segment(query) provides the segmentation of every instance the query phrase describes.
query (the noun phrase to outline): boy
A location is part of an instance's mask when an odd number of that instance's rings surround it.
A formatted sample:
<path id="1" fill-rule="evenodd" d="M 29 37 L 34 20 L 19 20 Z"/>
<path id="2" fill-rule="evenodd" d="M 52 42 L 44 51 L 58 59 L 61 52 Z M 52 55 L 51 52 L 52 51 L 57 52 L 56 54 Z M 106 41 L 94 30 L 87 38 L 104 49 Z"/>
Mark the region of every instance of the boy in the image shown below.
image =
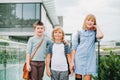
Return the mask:
<path id="1" fill-rule="evenodd" d="M 46 49 L 47 44 L 51 44 L 52 43 L 52 39 L 51 41 L 47 36 L 44 35 L 45 28 L 43 23 L 39 21 L 37 21 L 33 24 L 35 35 L 28 40 L 27 48 L 26 52 L 26 56 L 27 70 L 30 71 L 30 76 L 31 80 L 42 80 L 44 72 L 45 63 Z M 42 41 L 43 38 L 43 41 L 41 45 L 35 54 L 32 60 L 30 62 L 31 55 L 33 55 L 33 54 L 41 41 Z"/>
<path id="2" fill-rule="evenodd" d="M 68 80 L 69 78 L 69 74 L 68 69 L 69 71 L 68 63 L 70 66 L 70 50 L 69 46 L 63 43 L 64 36 L 64 32 L 61 27 L 56 27 L 53 29 L 52 36 L 54 43 L 50 45 L 49 45 L 48 49 L 48 53 L 46 59 L 46 72 L 49 77 L 51 76 L 51 80 Z"/>

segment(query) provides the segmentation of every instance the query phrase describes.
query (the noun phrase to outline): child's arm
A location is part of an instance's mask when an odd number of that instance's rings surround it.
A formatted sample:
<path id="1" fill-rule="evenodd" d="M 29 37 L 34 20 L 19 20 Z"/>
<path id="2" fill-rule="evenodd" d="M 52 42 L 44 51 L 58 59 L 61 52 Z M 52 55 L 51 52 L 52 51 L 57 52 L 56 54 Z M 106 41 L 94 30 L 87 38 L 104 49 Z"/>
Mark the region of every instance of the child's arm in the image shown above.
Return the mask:
<path id="1" fill-rule="evenodd" d="M 67 45 L 69 45 L 69 42 L 67 40 L 63 40 L 63 42 Z"/>
<path id="2" fill-rule="evenodd" d="M 73 49 L 71 52 L 71 61 L 70 70 L 74 70 L 74 59 L 76 51 L 76 50 Z"/>
<path id="3" fill-rule="evenodd" d="M 31 71 L 30 60 L 30 53 L 29 55 L 27 52 L 26 57 L 27 69 L 29 71 Z"/>
<path id="4" fill-rule="evenodd" d="M 49 54 L 47 54 L 46 59 L 46 73 L 49 78 L 51 75 L 50 67 L 50 63 L 51 55 Z"/>
<path id="5" fill-rule="evenodd" d="M 99 27 L 100 26 L 95 26 L 96 28 L 96 36 L 98 39 L 102 39 L 103 38 L 103 34 Z"/>
<path id="6" fill-rule="evenodd" d="M 70 68 L 71 64 L 71 58 L 70 54 L 67 54 L 68 61 L 70 72 L 71 77 L 73 74 L 73 69 Z"/>

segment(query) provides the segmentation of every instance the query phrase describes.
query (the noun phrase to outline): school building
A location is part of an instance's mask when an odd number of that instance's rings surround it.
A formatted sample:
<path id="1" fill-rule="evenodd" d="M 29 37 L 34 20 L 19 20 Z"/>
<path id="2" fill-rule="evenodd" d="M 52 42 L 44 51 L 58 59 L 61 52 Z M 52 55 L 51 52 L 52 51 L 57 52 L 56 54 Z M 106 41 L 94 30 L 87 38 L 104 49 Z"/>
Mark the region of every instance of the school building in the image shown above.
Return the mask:
<path id="1" fill-rule="evenodd" d="M 59 21 L 60 21 L 62 22 L 62 17 L 58 17 L 61 19 L 59 20 L 56 14 L 54 2 L 53 0 L 0 0 L 0 80 L 23 80 L 22 77 L 23 69 L 23 65 L 25 61 L 26 45 L 26 43 L 29 37 L 34 35 L 33 28 L 33 23 L 37 20 L 39 20 L 43 22 L 46 28 L 45 34 L 46 33 L 49 37 L 51 36 L 51 32 L 55 25 L 59 25 Z M 45 76 L 44 75 L 44 80 L 49 80 L 49 78 Z M 19 43 L 21 42 L 26 42 L 24 43 Z M 18 42 L 15 42 L 16 41 Z"/>
<path id="2" fill-rule="evenodd" d="M 33 35 L 34 35 L 33 28 L 33 23 L 37 20 L 41 20 L 44 24 L 46 28 L 46 32 L 45 33 L 49 36 L 51 36 L 51 31 L 55 25 L 59 25 L 59 21 L 57 16 L 55 10 L 54 0 L 1 0 L 0 3 L 0 37 L 9 38 L 15 40 L 20 40 L 24 42 L 24 41 L 28 40 L 29 37 Z"/>

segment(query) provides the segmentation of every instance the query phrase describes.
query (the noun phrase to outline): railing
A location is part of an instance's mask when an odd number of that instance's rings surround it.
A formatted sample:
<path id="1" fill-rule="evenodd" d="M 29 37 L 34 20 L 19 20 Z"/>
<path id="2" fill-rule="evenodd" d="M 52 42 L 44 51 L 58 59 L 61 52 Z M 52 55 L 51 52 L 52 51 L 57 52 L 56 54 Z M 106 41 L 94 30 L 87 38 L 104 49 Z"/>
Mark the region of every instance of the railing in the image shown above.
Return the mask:
<path id="1" fill-rule="evenodd" d="M 1 46 L 0 47 L 0 80 L 22 80 L 22 74 L 21 76 L 22 72 L 22 68 L 23 64 L 25 61 L 25 48 L 15 47 Z"/>
<path id="2" fill-rule="evenodd" d="M 22 46 L 16 46 L 18 47 L 14 46 L 15 47 L 9 46 L 0 46 L 0 80 L 23 80 L 22 77 L 23 69 L 22 71 L 23 65 L 23 64 L 25 61 L 25 52 L 26 48 L 24 44 L 23 48 Z M 100 56 L 109 55 L 109 51 L 99 51 L 101 52 Z M 49 80 L 51 79 L 47 77 L 45 72 L 44 79 L 42 80 Z M 120 55 L 120 50 L 116 51 L 115 52 L 119 53 L 116 55 Z M 74 76 L 69 78 L 71 79 L 69 80 L 74 80 Z"/>

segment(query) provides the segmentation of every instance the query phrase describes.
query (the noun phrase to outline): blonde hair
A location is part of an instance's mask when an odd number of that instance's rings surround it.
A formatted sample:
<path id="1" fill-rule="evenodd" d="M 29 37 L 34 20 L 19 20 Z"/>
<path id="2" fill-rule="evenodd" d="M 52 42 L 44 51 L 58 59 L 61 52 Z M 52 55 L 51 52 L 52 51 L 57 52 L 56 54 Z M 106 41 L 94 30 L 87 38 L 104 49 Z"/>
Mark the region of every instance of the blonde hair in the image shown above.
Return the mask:
<path id="1" fill-rule="evenodd" d="M 63 30 L 62 27 L 58 26 L 57 26 L 53 29 L 52 34 L 52 38 L 54 41 L 54 32 L 57 31 L 61 31 L 63 36 L 62 39 L 63 40 L 65 35 Z"/>
<path id="2" fill-rule="evenodd" d="M 92 14 L 88 14 L 85 19 L 83 25 L 82 29 L 87 29 L 86 20 L 88 20 L 92 19 L 94 21 L 94 25 L 98 25 L 96 23 L 96 17 Z"/>

